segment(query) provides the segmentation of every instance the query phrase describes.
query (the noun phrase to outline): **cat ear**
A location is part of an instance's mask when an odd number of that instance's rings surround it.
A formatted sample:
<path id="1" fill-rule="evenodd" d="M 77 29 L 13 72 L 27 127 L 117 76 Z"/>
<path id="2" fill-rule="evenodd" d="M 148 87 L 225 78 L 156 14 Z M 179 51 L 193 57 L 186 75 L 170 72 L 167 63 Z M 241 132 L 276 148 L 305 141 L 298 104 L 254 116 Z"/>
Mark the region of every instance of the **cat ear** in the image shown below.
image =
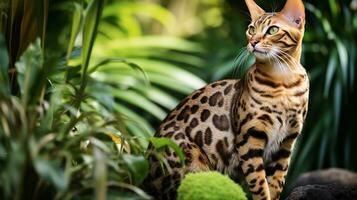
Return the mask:
<path id="1" fill-rule="evenodd" d="M 245 2 L 247 6 L 250 13 L 250 14 L 252 21 L 254 21 L 259 18 L 259 17 L 265 13 L 265 11 L 256 4 L 254 0 L 245 0 Z"/>
<path id="2" fill-rule="evenodd" d="M 297 28 L 302 28 L 304 20 L 305 20 L 305 12 L 304 5 L 302 1 L 303 0 L 287 0 L 287 1 L 284 7 L 280 13 L 281 13 L 288 18 L 288 20 L 294 24 Z"/>

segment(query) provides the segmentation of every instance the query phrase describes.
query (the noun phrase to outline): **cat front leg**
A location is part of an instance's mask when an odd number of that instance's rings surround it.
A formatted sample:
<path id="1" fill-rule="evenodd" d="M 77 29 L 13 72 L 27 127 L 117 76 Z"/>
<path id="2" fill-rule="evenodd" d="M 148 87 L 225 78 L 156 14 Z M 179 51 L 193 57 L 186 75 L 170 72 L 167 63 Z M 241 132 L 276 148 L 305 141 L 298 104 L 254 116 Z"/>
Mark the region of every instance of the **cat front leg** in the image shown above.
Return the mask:
<path id="1" fill-rule="evenodd" d="M 245 179 L 254 200 L 270 200 L 270 193 L 265 171 L 264 169 L 263 154 L 268 139 L 267 134 L 263 131 L 259 131 L 255 128 L 249 128 L 246 132 L 241 132 L 243 133 L 239 138 L 237 142 L 238 154 L 239 152 L 240 165 L 244 174 Z"/>
<path id="2" fill-rule="evenodd" d="M 289 134 L 281 143 L 278 151 L 272 154 L 271 161 L 266 168 L 266 174 L 268 182 L 270 192 L 272 200 L 276 200 L 279 199 L 285 183 L 285 179 L 287 174 L 291 155 L 294 144 L 296 139 L 299 134 L 297 133 L 292 133 L 294 134 Z"/>

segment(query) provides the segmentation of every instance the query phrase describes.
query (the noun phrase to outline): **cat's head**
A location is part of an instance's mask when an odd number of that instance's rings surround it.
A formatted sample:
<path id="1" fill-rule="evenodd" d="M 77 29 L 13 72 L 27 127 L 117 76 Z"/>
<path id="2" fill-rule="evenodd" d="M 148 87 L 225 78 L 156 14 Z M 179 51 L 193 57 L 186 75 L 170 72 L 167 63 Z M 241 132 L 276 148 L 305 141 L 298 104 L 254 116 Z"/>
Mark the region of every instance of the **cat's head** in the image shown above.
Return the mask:
<path id="1" fill-rule="evenodd" d="M 287 1 L 283 9 L 279 12 L 267 13 L 254 2 L 254 0 L 245 0 L 251 17 L 251 21 L 246 32 L 248 43 L 247 47 L 250 52 L 254 53 L 258 61 L 266 61 L 278 59 L 284 57 L 293 57 L 296 59 L 300 59 L 302 38 L 304 34 L 305 16 L 304 6 L 302 0 L 287 0 Z"/>

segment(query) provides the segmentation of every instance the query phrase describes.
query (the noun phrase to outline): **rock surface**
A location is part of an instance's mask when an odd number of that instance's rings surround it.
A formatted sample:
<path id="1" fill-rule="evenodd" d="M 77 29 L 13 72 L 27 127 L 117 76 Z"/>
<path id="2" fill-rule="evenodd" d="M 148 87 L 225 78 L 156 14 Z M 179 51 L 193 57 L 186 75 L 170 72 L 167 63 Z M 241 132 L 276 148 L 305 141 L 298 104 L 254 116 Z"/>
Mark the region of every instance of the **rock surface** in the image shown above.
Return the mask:
<path id="1" fill-rule="evenodd" d="M 294 188 L 286 200 L 357 200 L 357 174 L 346 170 L 333 168 L 334 169 L 322 170 L 316 171 L 302 174 L 298 179 L 294 185 Z"/>
<path id="2" fill-rule="evenodd" d="M 332 169 L 314 171 L 312 172 L 305 173 L 300 176 L 294 185 L 294 187 L 317 184 L 320 185 L 325 185 L 334 184 L 344 186 L 353 187 L 357 188 L 357 173 L 351 172 L 347 170 L 335 168 L 330 168 Z"/>
<path id="3" fill-rule="evenodd" d="M 357 198 L 357 191 L 355 188 L 345 187 L 337 185 L 309 185 L 301 186 L 294 188 L 292 192 L 290 194 L 286 199 L 287 200 L 356 200 Z"/>

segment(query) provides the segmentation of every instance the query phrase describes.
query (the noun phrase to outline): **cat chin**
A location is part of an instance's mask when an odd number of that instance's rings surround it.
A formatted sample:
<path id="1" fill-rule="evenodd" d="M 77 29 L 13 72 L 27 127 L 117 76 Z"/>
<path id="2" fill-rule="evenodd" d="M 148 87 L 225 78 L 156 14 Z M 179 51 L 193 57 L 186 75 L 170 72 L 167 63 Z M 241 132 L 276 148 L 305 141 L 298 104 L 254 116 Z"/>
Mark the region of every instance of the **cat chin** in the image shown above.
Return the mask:
<path id="1" fill-rule="evenodd" d="M 271 59 L 270 58 L 266 53 L 253 52 L 254 55 L 257 61 L 263 62 L 267 62 Z"/>

